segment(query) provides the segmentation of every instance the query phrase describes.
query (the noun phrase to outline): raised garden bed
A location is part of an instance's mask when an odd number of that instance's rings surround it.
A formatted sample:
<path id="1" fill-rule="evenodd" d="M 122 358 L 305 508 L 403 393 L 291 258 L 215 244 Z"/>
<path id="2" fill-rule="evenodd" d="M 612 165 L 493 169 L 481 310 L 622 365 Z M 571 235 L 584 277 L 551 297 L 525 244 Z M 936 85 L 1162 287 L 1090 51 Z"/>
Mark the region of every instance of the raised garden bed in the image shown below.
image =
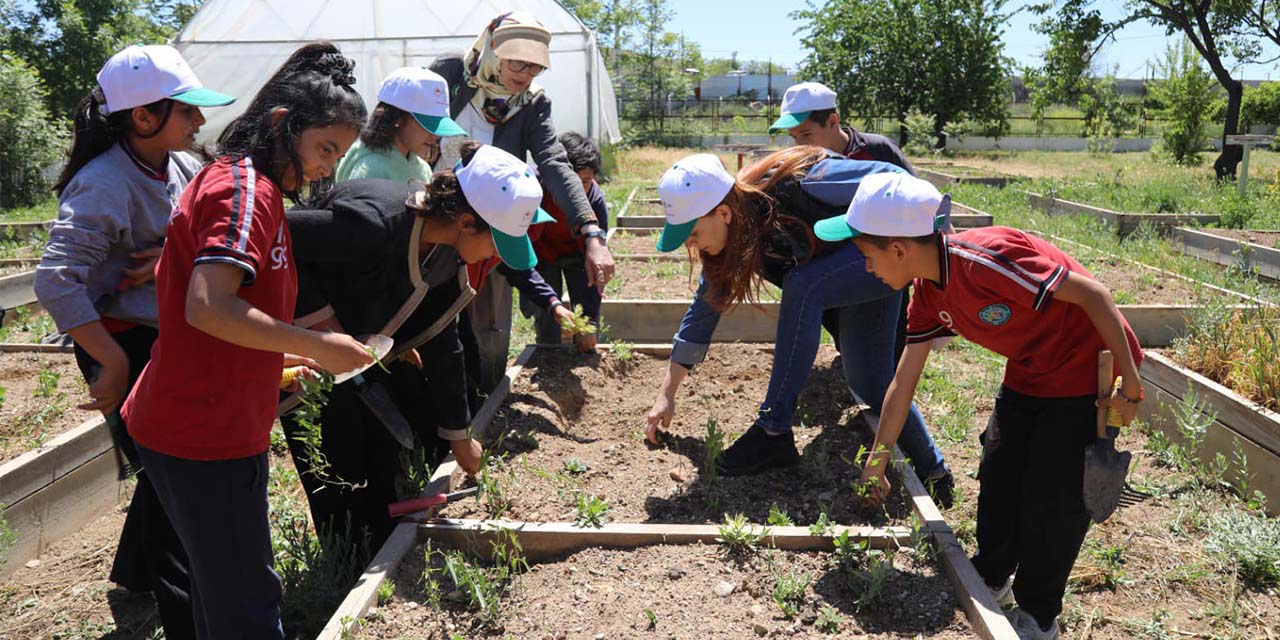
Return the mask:
<path id="1" fill-rule="evenodd" d="M 928 167 L 916 167 L 918 176 L 930 182 L 940 189 L 953 184 L 973 184 L 1000 187 L 1004 187 L 1018 179 L 1013 177 L 992 175 L 989 171 L 958 165 L 932 165 Z"/>
<path id="2" fill-rule="evenodd" d="M 320 637 L 384 637 L 414 628 L 433 628 L 470 637 L 481 616 L 448 601 L 462 594 L 446 592 L 443 611 L 420 605 L 430 600 L 421 576 L 428 561 L 437 566 L 444 556 L 411 548 L 428 539 L 436 550 L 454 546 L 485 551 L 494 539 L 519 539 L 533 568 L 515 578 L 514 597 L 501 607 L 500 628 L 490 625 L 485 633 L 523 637 L 633 637 L 655 631 L 666 637 L 742 637 L 758 632 L 820 637 L 819 625 L 824 619 L 843 634 L 876 634 L 862 637 L 898 637 L 902 631 L 940 637 L 1014 638 L 986 588 L 971 592 L 975 573 L 913 473 L 902 478 L 913 511 L 924 523 L 919 532 L 934 539 L 936 554 L 898 553 L 883 592 L 887 609 L 854 607 L 846 587 L 850 576 L 834 570 L 828 555 L 794 549 L 831 548 L 830 533 L 820 537 L 802 527 L 780 527 L 775 541 L 782 550 L 733 564 L 718 549 L 707 546 L 709 537 L 721 533 L 712 525 L 622 524 L 629 514 L 649 514 L 648 501 L 626 500 L 632 485 L 644 483 L 643 458 L 624 470 L 614 456 L 656 458 L 663 474 L 649 482 L 650 490 L 667 485 L 691 484 L 696 470 L 679 482 L 681 463 L 696 427 L 677 420 L 670 448 L 651 450 L 641 444 L 635 416 L 606 415 L 639 408 L 641 393 L 599 391 L 610 409 L 594 410 L 590 396 L 604 377 L 638 378 L 662 360 L 633 352 L 620 363 L 617 347 L 604 347 L 598 360 L 578 358 L 564 350 L 527 349 L 476 419 L 476 431 L 507 444 L 534 441 L 538 448 L 523 447 L 506 469 L 542 481 L 553 474 L 536 472 L 531 458 L 551 450 L 553 440 L 580 441 L 574 450 L 601 453 L 603 476 L 591 468 L 578 476 L 597 489 L 618 488 L 608 499 L 621 501 L 599 529 L 556 524 L 508 523 L 500 536 L 489 526 L 473 520 L 429 520 L 415 531 L 401 524 Z M 685 384 L 686 393 L 761 394 L 766 376 L 746 376 L 749 360 L 768 359 L 766 350 L 725 346 Z M 796 621 L 785 619 L 770 599 L 777 577 L 783 573 L 809 576 Z M 846 416 L 826 394 L 847 394 L 821 375 L 840 376 L 827 359 L 811 381 L 812 407 L 828 416 Z M 730 368 L 756 382 L 750 391 L 696 381 L 714 368 Z M 873 549 L 903 535 L 901 529 L 862 529 L 849 534 L 865 536 Z M 753 398 L 716 401 L 736 415 L 752 413 Z M 684 399 L 680 415 L 694 421 L 707 413 L 696 398 Z M 551 490 L 528 498 L 555 512 L 561 491 Z M 833 475 L 829 480 L 834 505 L 852 496 Z M 716 518 L 699 507 L 674 511 L 705 522 Z M 438 472 L 429 491 L 447 489 L 448 462 Z M 805 437 L 807 456 L 818 456 L 822 435 Z M 728 479 L 720 479 L 710 490 L 730 501 Z M 967 631 L 957 615 L 956 603 L 969 615 L 974 631 Z M 366 617 L 364 612 L 379 599 L 378 591 L 394 595 Z M 771 493 L 771 497 L 796 502 L 795 490 Z M 948 595 L 940 564 L 959 596 Z M 508 493 L 529 515 L 537 508 Z M 696 544 L 640 548 L 665 541 Z M 753 513 L 768 514 L 753 503 L 739 502 Z M 822 433 L 853 431 L 846 427 L 829 427 Z M 579 611 L 591 616 L 578 629 Z M 596 616 L 596 606 L 606 606 L 605 616 Z M 688 486 L 684 492 L 711 495 Z M 825 617 L 819 610 L 823 604 L 832 608 Z M 466 502 L 446 507 L 467 509 Z M 808 475 L 803 466 L 792 475 Z"/>
<path id="3" fill-rule="evenodd" d="M 72 355 L 61 353 L 0 353 L 0 388 L 4 389 L 0 409 L 0 463 L 13 459 L 25 452 L 39 447 L 54 436 L 91 418 L 96 414 L 77 409 L 76 405 L 90 401 L 86 386 Z"/>
<path id="4" fill-rule="evenodd" d="M 1177 247 L 1183 253 L 1229 267 L 1238 267 L 1247 272 L 1272 281 L 1280 281 L 1280 231 L 1209 229 L 1194 229 L 1179 227 L 1176 232 Z"/>
<path id="5" fill-rule="evenodd" d="M 1139 225 L 1145 222 L 1167 231 L 1183 225 L 1202 225 L 1217 224 L 1220 216 L 1209 214 L 1178 214 L 1132 213 L 1118 212 L 1026 191 L 1027 198 L 1030 205 L 1050 215 L 1084 215 L 1094 217 L 1115 228 L 1120 236 L 1127 236 L 1137 229 Z"/>
<path id="6" fill-rule="evenodd" d="M 0 277 L 0 309 L 9 310 L 19 307 L 33 305 L 38 302 L 34 290 L 35 273 L 33 270 Z"/>

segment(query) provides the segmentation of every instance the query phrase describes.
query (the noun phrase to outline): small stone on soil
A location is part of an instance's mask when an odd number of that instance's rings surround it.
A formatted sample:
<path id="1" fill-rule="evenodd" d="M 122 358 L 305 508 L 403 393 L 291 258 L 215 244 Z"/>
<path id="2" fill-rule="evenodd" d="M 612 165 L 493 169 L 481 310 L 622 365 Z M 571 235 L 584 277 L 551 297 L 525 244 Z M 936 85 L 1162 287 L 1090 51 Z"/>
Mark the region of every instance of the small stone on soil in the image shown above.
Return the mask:
<path id="1" fill-rule="evenodd" d="M 678 567 L 672 567 L 668 569 L 667 574 L 668 578 L 672 580 L 676 580 L 682 577 L 686 574 L 686 571 Z"/>
<path id="2" fill-rule="evenodd" d="M 676 482 L 681 483 L 685 482 L 685 477 L 683 473 L 678 468 L 674 468 L 670 470 L 669 475 L 672 480 Z"/>
<path id="3" fill-rule="evenodd" d="M 767 635 L 769 630 L 767 626 L 761 623 L 753 623 L 752 628 L 755 633 L 760 636 L 764 636 Z"/>
<path id="4" fill-rule="evenodd" d="M 720 597 L 727 597 L 734 592 L 736 588 L 736 584 L 728 581 L 720 581 L 714 588 L 714 593 Z"/>
<path id="5" fill-rule="evenodd" d="M 29 569 L 36 569 L 41 565 L 41 561 L 38 559 L 33 559 L 26 562 L 24 566 Z"/>

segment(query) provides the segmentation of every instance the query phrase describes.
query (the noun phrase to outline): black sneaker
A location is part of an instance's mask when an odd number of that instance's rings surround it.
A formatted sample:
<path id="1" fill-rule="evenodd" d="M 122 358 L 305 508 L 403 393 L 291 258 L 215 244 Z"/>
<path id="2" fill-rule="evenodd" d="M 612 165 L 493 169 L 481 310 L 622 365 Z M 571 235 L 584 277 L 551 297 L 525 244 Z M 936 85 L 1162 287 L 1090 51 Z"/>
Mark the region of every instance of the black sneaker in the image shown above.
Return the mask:
<path id="1" fill-rule="evenodd" d="M 790 432 L 779 435 L 769 435 L 761 426 L 753 425 L 750 429 L 736 440 L 731 446 L 724 450 L 717 463 L 717 471 L 722 476 L 739 476 L 756 474 L 772 468 L 796 465 L 802 459 L 794 443 L 794 435 Z"/>
<path id="2" fill-rule="evenodd" d="M 948 470 L 941 474 L 923 480 L 923 484 L 930 495 L 938 506 L 943 509 L 948 509 L 952 507 L 954 503 L 954 498 L 955 482 L 953 474 Z"/>

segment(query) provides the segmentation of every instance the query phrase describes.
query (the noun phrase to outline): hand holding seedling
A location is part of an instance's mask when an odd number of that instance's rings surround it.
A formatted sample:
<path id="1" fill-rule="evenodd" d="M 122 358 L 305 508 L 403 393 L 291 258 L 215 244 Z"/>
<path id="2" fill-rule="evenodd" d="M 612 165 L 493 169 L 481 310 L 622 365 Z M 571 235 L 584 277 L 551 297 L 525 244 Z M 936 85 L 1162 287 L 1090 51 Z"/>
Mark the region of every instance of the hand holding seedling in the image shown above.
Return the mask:
<path id="1" fill-rule="evenodd" d="M 645 437 L 651 444 L 660 445 L 658 432 L 667 430 L 674 415 L 675 407 L 675 401 L 673 397 L 660 393 L 646 417 Z"/>
<path id="2" fill-rule="evenodd" d="M 596 333 L 589 333 L 587 334 L 581 334 L 574 336 L 574 342 L 577 348 L 580 353 L 589 353 L 594 352 L 598 342 Z"/>
<path id="3" fill-rule="evenodd" d="M 338 373 L 365 368 L 374 363 L 376 359 L 370 352 L 368 347 L 349 335 L 338 333 L 323 333 L 319 338 L 316 351 L 313 355 L 318 364 L 325 370 L 331 373 Z"/>
<path id="4" fill-rule="evenodd" d="M 854 488 L 860 498 L 872 504 L 877 504 L 884 501 L 892 487 L 886 476 L 886 472 L 889 460 L 889 451 L 882 447 L 866 456 L 866 460 L 863 471 Z"/>
<path id="5" fill-rule="evenodd" d="M 125 289 L 141 285 L 154 280 L 155 274 L 155 268 L 162 253 L 162 247 L 152 247 L 130 253 L 134 266 L 124 269 L 121 285 Z"/>

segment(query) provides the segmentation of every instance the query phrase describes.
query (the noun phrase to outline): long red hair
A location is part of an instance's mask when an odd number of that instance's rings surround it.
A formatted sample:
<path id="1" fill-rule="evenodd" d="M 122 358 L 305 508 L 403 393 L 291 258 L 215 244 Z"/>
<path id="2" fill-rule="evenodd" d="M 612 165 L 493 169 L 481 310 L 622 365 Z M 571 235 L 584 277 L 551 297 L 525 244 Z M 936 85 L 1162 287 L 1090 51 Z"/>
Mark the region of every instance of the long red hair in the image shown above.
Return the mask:
<path id="1" fill-rule="evenodd" d="M 817 249 L 817 241 L 808 224 L 796 217 L 783 213 L 771 193 L 783 179 L 798 179 L 804 176 L 812 166 L 827 156 L 826 149 L 814 146 L 795 146 L 775 152 L 742 169 L 739 173 L 733 187 L 720 204 L 728 206 L 731 212 L 726 246 L 718 256 L 701 254 L 702 273 L 708 284 L 707 301 L 722 313 L 741 303 L 757 305 L 765 282 L 762 276 L 763 264 L 770 251 L 769 238 L 776 234 L 797 234 L 806 239 L 810 256 Z"/>

